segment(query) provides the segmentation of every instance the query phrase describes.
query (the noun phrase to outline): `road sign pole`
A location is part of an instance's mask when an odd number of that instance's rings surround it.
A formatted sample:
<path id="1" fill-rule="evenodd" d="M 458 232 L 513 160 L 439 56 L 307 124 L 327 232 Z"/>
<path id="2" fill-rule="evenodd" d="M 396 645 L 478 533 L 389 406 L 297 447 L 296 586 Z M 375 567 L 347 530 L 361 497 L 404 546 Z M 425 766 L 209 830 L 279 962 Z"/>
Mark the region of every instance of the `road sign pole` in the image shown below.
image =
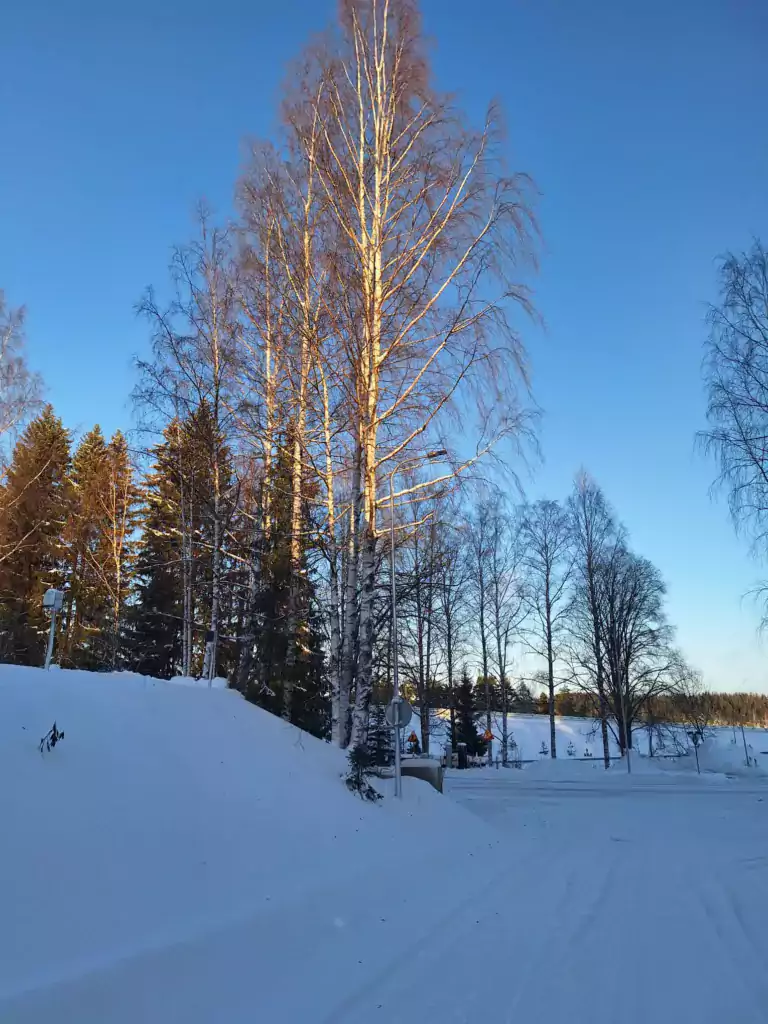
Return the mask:
<path id="1" fill-rule="evenodd" d="M 395 552 L 394 504 L 393 478 L 397 466 L 389 475 L 390 519 L 390 559 L 392 614 L 392 650 L 393 672 L 393 701 L 396 706 L 394 786 L 395 797 L 401 797 L 402 793 L 401 760 L 400 747 L 400 725 L 399 704 L 400 700 L 398 662 L 397 610 L 396 597 Z"/>
<path id="2" fill-rule="evenodd" d="M 50 668 L 52 657 L 54 643 L 56 619 L 56 611 L 55 607 L 51 607 L 51 621 L 44 668 L 47 670 Z"/>
<path id="3" fill-rule="evenodd" d="M 401 755 L 400 745 L 401 741 L 401 730 L 399 724 L 395 727 L 395 796 L 399 798 L 402 794 Z"/>

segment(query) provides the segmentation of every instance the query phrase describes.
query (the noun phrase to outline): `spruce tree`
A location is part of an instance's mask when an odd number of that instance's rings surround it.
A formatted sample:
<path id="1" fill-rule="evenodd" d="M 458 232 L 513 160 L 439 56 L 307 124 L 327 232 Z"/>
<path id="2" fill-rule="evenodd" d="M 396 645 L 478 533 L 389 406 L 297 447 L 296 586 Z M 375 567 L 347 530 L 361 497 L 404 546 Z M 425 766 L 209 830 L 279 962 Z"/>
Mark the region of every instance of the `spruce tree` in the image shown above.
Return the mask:
<path id="1" fill-rule="evenodd" d="M 49 587 L 63 588 L 66 576 L 65 526 L 70 510 L 70 436 L 48 404 L 37 418 L 31 421 L 17 442 L 0 497 L 0 619 L 3 631 L 3 657 L 21 664 L 38 665 L 43 661 L 49 620 L 42 609 L 42 596 Z"/>
<path id="2" fill-rule="evenodd" d="M 173 424 L 166 430 L 164 441 L 153 449 L 153 464 L 144 484 L 144 498 L 141 521 L 142 530 L 135 563 L 135 600 L 129 612 L 130 654 L 132 667 L 139 672 L 160 678 L 170 678 L 182 670 L 182 540 L 179 525 L 180 493 L 177 468 L 178 424 Z"/>
<path id="3" fill-rule="evenodd" d="M 468 754 L 475 756 L 482 756 L 487 748 L 487 744 L 478 730 L 477 725 L 477 710 L 475 696 L 475 689 L 465 667 L 459 685 L 456 689 L 456 723 L 457 743 L 466 743 Z"/>
<path id="4" fill-rule="evenodd" d="M 83 436 L 74 453 L 71 474 L 71 504 L 65 534 L 68 551 L 68 592 L 63 625 L 62 660 L 65 664 L 90 669 L 97 667 L 92 652 L 93 633 L 98 627 L 98 592 L 93 573 L 92 556 L 98 542 L 99 526 L 99 501 L 104 475 L 106 455 L 106 444 L 101 428 L 97 425 Z"/>
<path id="5" fill-rule="evenodd" d="M 203 670 L 206 639 L 210 624 L 214 582 L 215 515 L 219 516 L 219 536 L 222 524 L 226 528 L 230 519 L 231 455 L 222 445 L 218 450 L 220 498 L 214 499 L 213 469 L 210 456 L 212 423 L 209 408 L 204 404 L 184 421 L 173 420 L 164 430 L 164 440 L 153 449 L 153 466 L 145 481 L 142 537 L 136 560 L 136 600 L 130 616 L 132 662 L 137 671 L 166 678 L 176 674 L 199 675 Z M 220 541 L 220 592 L 230 565 L 225 545 Z M 233 614 L 232 602 L 220 601 L 219 624 Z M 220 672 L 228 669 L 227 655 L 217 658 Z"/>
<path id="6" fill-rule="evenodd" d="M 311 496 L 307 494 L 302 511 L 302 542 L 298 591 L 293 597 L 296 603 L 296 632 L 298 639 L 294 659 L 289 659 L 289 609 L 291 601 L 291 501 L 289 447 L 287 443 L 281 446 L 273 472 L 270 498 L 271 528 L 269 537 L 262 539 L 260 565 L 261 584 L 257 600 L 258 616 L 261 626 L 255 641 L 252 666 L 244 687 L 245 697 L 276 714 L 284 712 L 284 684 L 290 673 L 292 692 L 290 720 L 299 727 L 325 738 L 330 731 L 330 694 L 324 655 L 324 638 L 316 583 L 310 565 L 306 539 L 311 531 Z"/>
<path id="7" fill-rule="evenodd" d="M 136 545 L 134 537 L 139 521 L 140 492 L 134 477 L 134 471 L 126 439 L 118 430 L 111 439 L 105 453 L 103 483 L 100 489 L 98 507 L 99 513 L 97 541 L 91 560 L 97 587 L 101 663 L 113 669 L 122 664 L 121 651 L 126 607 L 133 580 Z"/>
<path id="8" fill-rule="evenodd" d="M 84 436 L 75 453 L 72 468 L 72 501 L 68 527 L 70 586 L 66 623 L 65 658 L 70 664 L 88 669 L 115 668 L 119 665 L 126 602 L 130 590 L 139 494 L 125 436 L 118 430 L 107 445 L 98 426 Z"/>

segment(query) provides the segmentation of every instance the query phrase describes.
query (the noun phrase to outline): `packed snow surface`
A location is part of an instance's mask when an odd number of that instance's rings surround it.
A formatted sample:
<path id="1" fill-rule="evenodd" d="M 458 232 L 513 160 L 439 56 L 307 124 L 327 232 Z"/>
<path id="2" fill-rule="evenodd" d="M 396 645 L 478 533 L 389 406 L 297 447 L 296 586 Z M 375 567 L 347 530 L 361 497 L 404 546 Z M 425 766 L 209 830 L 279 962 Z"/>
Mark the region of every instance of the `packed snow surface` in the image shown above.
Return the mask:
<path id="1" fill-rule="evenodd" d="M 525 769 L 451 771 L 442 798 L 423 783 L 406 778 L 405 801 L 365 805 L 343 786 L 344 755 L 247 704 L 227 689 L 170 685 L 145 678 L 0 667 L 0 879 L 0 1022 L 71 1024 L 322 1022 L 329 1024 L 566 1021 L 570 1024 L 678 1024 L 682 1021 L 752 1024 L 768 1020 L 768 786 L 760 773 L 697 775 L 692 759 L 656 764 L 638 758 L 632 777 L 618 764 L 605 773 L 599 762 L 542 761 Z M 55 721 L 66 736 L 50 753 L 40 754 L 37 743 Z"/>

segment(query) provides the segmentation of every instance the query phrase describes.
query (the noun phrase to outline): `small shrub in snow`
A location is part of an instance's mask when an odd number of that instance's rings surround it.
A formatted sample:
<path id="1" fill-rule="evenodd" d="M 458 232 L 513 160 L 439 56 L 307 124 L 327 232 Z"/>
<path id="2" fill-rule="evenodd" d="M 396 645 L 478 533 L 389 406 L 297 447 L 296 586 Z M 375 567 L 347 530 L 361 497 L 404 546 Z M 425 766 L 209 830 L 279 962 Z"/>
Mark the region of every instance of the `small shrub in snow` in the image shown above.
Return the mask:
<path id="1" fill-rule="evenodd" d="M 545 741 L 542 740 L 541 747 L 539 752 L 540 756 L 549 756 L 549 750 L 548 746 Z"/>
<path id="2" fill-rule="evenodd" d="M 590 758 L 593 756 L 591 750 L 587 747 L 586 749 L 585 747 L 584 757 L 586 758 Z"/>
<path id="3" fill-rule="evenodd" d="M 359 746 L 350 750 L 348 754 L 348 761 L 349 769 L 345 778 L 346 785 L 351 792 L 356 793 L 363 799 L 373 802 L 379 801 L 383 796 L 368 782 L 368 776 L 373 773 L 373 767 L 370 755 L 365 747 Z"/>
<path id="4" fill-rule="evenodd" d="M 57 729 L 56 721 L 52 727 L 40 741 L 39 748 L 41 755 L 45 751 L 50 752 L 59 741 L 63 740 L 64 736 L 64 732 Z"/>
<path id="5" fill-rule="evenodd" d="M 576 751 L 573 742 L 570 740 L 567 749 L 567 756 L 571 757 L 575 756 Z"/>

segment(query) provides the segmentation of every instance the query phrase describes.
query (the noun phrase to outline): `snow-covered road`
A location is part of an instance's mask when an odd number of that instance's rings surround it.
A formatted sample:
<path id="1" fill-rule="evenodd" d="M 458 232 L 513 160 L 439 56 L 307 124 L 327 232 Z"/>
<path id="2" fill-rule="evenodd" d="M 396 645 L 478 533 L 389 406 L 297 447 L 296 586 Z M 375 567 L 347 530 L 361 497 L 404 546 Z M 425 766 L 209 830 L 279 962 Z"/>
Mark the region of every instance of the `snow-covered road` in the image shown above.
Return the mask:
<path id="1" fill-rule="evenodd" d="M 599 777 L 567 783 L 507 772 L 495 775 L 471 772 L 448 779 L 448 796 L 508 833 L 507 855 L 484 880 L 466 880 L 475 897 L 425 940 L 406 968 L 393 966 L 324 1019 L 328 1021 L 463 1022 L 489 1018 L 495 1022 L 566 1021 L 570 1024 L 677 1024 L 681 1021 L 763 1023 L 768 1019 L 768 794 L 764 785 L 713 779 Z"/>
<path id="2" fill-rule="evenodd" d="M 505 771 L 489 777 L 469 772 L 449 779 L 448 795 L 509 834 L 507 866 L 487 886 L 484 900 L 456 917 L 451 928 L 453 943 L 445 935 L 422 955 L 410 978 L 399 983 L 395 1003 L 415 1009 L 414 1020 L 470 1022 L 481 1007 L 494 1022 L 551 1020 L 595 1024 L 647 1022 L 766 1022 L 768 1016 L 768 793 L 763 785 L 692 778 L 600 778 L 563 783 Z M 405 1014 L 391 1013 L 384 1020 L 406 1020 Z"/>

